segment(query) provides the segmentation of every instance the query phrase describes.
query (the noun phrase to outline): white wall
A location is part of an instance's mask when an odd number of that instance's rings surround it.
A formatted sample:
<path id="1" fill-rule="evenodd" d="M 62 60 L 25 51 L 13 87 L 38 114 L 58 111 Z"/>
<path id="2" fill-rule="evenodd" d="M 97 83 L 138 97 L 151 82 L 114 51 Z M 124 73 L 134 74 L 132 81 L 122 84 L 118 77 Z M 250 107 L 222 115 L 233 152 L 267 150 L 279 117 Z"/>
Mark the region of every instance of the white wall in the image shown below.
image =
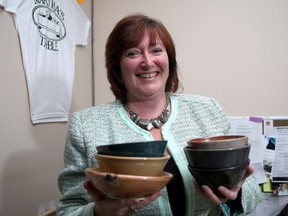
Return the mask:
<path id="1" fill-rule="evenodd" d="M 94 37 L 95 65 L 95 100 L 97 104 L 113 100 L 106 77 L 104 62 L 104 49 L 106 38 L 118 20 L 129 13 L 142 12 L 162 20 L 174 38 L 177 50 L 179 67 L 181 74 L 181 79 L 186 92 L 215 97 L 223 106 L 229 115 L 287 115 L 288 102 L 285 97 L 288 89 L 287 80 L 288 58 L 288 1 L 284 0 L 182 0 L 148 0 L 144 1 L 126 0 L 94 1 L 95 9 Z M 31 126 L 25 77 L 23 69 L 18 38 L 11 15 L 0 9 L 0 71 L 0 98 L 1 102 L 0 111 L 0 215 L 10 216 L 19 215 L 36 215 L 39 206 L 53 200 L 57 201 L 60 195 L 58 189 L 56 179 L 63 166 L 63 149 L 68 123 L 54 123 Z M 91 37 L 86 48 L 76 48 L 76 62 L 75 79 L 72 104 L 70 113 L 91 106 L 91 83 L 90 79 Z M 90 18 L 91 0 L 86 0 L 82 6 L 86 14 Z"/>
<path id="2" fill-rule="evenodd" d="M 287 83 L 288 59 L 288 0 L 234 0 L 183 0 L 179 1 L 173 0 L 142 1 L 128 0 L 106 0 L 104 1 L 95 1 L 95 38 L 96 102 L 105 102 L 113 98 L 108 90 L 108 86 L 104 71 L 104 47 L 106 38 L 117 21 L 127 14 L 135 12 L 142 12 L 153 17 L 159 18 L 166 26 L 174 38 L 177 50 L 179 68 L 183 85 L 186 93 L 200 94 L 216 98 L 223 105 L 229 116 L 278 115 L 287 115 L 288 102 L 285 98 L 288 87 Z M 108 96 L 102 97 L 103 93 Z"/>
<path id="3" fill-rule="evenodd" d="M 25 75 L 23 68 L 19 40 L 11 14 L 6 12 L 0 7 L 0 28 L 1 28 L 0 41 L 0 137 L 0 216 L 32 216 L 37 214 L 39 208 L 54 202 L 58 201 L 60 195 L 57 184 L 57 177 L 63 166 L 63 150 L 68 123 L 53 123 L 37 125 L 32 126 L 30 118 L 29 107 Z M 77 47 L 76 52 L 75 78 L 73 94 L 73 99 L 70 113 L 83 108 L 91 106 L 92 97 L 91 92 L 91 37 L 89 37 L 88 46 L 84 47 Z M 83 4 L 83 9 L 88 17 L 90 17 L 91 6 L 91 2 L 88 1 Z"/>

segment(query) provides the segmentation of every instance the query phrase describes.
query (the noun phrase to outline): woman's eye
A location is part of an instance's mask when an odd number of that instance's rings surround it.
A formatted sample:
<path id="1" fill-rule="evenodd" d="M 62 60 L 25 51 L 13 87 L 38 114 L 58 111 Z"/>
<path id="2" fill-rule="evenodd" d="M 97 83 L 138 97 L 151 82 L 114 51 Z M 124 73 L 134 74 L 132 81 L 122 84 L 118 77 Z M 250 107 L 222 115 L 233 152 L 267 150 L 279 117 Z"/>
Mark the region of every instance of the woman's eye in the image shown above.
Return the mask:
<path id="1" fill-rule="evenodd" d="M 161 48 L 153 48 L 152 51 L 153 54 L 160 55 L 163 51 L 163 49 Z"/>
<path id="2" fill-rule="evenodd" d="M 137 50 L 129 50 L 131 51 L 127 51 L 125 55 L 126 57 L 135 58 L 141 54 L 141 52 Z"/>

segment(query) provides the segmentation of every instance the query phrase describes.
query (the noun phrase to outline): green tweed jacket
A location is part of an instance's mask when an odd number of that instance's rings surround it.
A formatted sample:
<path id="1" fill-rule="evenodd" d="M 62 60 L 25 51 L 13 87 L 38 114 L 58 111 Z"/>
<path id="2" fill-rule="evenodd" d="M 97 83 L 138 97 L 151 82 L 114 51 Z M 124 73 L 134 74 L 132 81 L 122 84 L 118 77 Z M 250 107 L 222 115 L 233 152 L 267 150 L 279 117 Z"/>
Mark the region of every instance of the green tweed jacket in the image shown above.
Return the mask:
<path id="1" fill-rule="evenodd" d="M 85 168 L 95 166 L 97 163 L 94 156 L 96 152 L 96 146 L 107 144 L 138 141 L 150 141 L 154 139 L 149 132 L 135 125 L 126 113 L 119 99 L 109 103 L 90 108 L 74 113 L 71 120 L 67 135 L 64 156 L 64 162 L 65 166 L 58 178 L 59 187 L 62 194 L 57 211 L 57 215 L 70 216 L 75 215 L 88 216 L 93 216 L 93 212 L 94 204 L 90 196 L 83 187 L 83 182 L 86 178 L 84 171 Z M 163 139 L 168 140 L 168 147 L 178 167 L 183 178 L 186 196 L 186 216 L 212 216 L 229 215 L 229 209 L 225 204 L 221 205 L 217 205 L 200 196 L 194 191 L 193 184 L 193 179 L 187 167 L 187 161 L 182 148 L 187 145 L 187 141 L 192 138 L 228 134 L 230 133 L 230 125 L 224 111 L 217 101 L 211 98 L 201 96 L 182 94 L 170 94 L 171 106 L 171 114 L 168 120 L 162 128 Z M 238 215 L 245 215 L 253 211 L 259 201 L 260 193 L 258 185 L 254 177 L 250 176 L 243 185 L 241 197 L 242 207 L 242 212 Z M 162 188 L 162 195 L 150 205 L 139 211 L 134 215 L 153 216 L 171 216 L 172 214 L 166 188 Z"/>

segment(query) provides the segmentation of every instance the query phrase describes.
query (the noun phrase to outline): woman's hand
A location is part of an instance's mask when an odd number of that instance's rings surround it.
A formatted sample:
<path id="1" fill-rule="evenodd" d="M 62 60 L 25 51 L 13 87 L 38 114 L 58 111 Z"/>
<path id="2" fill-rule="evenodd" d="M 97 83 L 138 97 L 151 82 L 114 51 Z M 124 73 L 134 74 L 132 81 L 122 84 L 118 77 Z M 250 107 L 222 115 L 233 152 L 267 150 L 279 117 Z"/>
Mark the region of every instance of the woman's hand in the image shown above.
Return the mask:
<path id="1" fill-rule="evenodd" d="M 147 197 L 139 199 L 138 198 L 122 199 L 112 199 L 108 197 L 107 197 L 101 192 L 94 187 L 89 181 L 85 181 L 84 186 L 85 188 L 92 197 L 94 201 L 95 205 L 95 207 L 94 211 L 96 216 L 126 216 L 140 210 L 155 200 L 160 196 L 161 196 L 161 191 L 155 193 Z"/>
<path id="2" fill-rule="evenodd" d="M 219 205 L 226 202 L 228 200 L 235 200 L 237 197 L 239 192 L 247 177 L 248 177 L 253 173 L 254 169 L 252 166 L 249 166 L 243 178 L 236 188 L 230 189 L 227 188 L 223 186 L 218 187 L 218 190 L 221 195 L 216 195 L 208 186 L 204 185 L 203 185 L 200 187 L 198 183 L 195 180 L 194 182 L 195 190 L 200 194 L 218 205 Z"/>

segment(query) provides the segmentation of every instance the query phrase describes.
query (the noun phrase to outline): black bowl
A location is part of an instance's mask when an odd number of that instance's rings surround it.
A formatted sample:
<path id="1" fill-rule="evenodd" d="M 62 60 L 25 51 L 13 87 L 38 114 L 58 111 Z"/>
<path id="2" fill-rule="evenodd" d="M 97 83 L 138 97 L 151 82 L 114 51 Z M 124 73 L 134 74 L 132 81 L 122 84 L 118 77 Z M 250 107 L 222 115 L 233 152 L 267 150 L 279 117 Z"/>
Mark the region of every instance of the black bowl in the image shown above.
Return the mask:
<path id="1" fill-rule="evenodd" d="M 248 160 L 251 146 L 250 144 L 249 144 L 239 148 L 213 149 L 193 149 L 186 146 L 184 148 L 184 152 L 188 162 L 190 166 L 199 168 L 220 169 L 220 168 L 233 167 L 242 164 Z"/>
<path id="2" fill-rule="evenodd" d="M 104 145 L 98 146 L 96 147 L 97 151 L 98 154 L 102 154 L 116 156 L 140 157 L 160 157 L 164 156 L 167 145 L 167 141 L 165 140 L 159 140 L 157 141 L 133 142 L 127 143 L 123 143 Z"/>
<path id="3" fill-rule="evenodd" d="M 218 187 L 221 186 L 227 187 L 228 189 L 232 189 L 236 187 L 240 182 L 243 178 L 245 174 L 250 163 L 250 160 L 247 160 L 246 162 L 238 166 L 221 169 L 204 169 L 192 167 L 193 166 L 188 166 L 189 171 L 198 183 L 200 185 L 206 185 L 210 187 L 214 192 L 214 193 L 218 194 Z"/>

